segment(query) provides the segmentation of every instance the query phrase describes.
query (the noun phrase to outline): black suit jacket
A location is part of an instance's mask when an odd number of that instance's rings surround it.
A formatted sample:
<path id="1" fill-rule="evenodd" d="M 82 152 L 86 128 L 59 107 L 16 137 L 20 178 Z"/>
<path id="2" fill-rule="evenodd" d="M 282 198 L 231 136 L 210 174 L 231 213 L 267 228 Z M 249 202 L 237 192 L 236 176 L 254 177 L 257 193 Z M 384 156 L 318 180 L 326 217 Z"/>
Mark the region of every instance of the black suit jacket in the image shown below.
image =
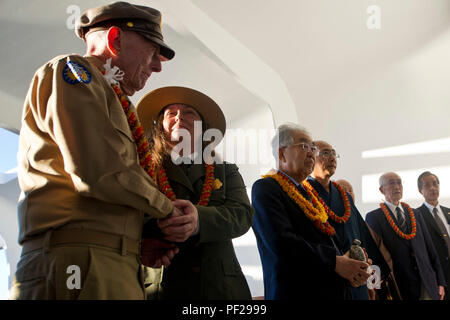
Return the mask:
<path id="1" fill-rule="evenodd" d="M 254 184 L 252 190 L 252 203 L 255 209 L 253 227 L 256 237 L 263 269 L 265 298 L 270 300 L 287 299 L 349 299 L 349 283 L 335 272 L 336 257 L 339 253 L 334 245 L 331 237 L 319 231 L 298 206 L 282 189 L 280 185 L 273 178 L 259 179 Z M 338 241 L 335 237 L 333 241 Z"/>
<path id="2" fill-rule="evenodd" d="M 424 203 L 422 206 L 415 210 L 420 211 L 420 212 L 425 222 L 438 255 L 441 266 L 443 270 L 447 285 L 446 290 L 446 299 L 450 301 L 450 291 L 448 286 L 450 277 L 450 270 L 449 251 L 445 240 L 432 214 L 428 208 Z M 450 209 L 442 206 L 440 206 L 445 216 L 446 220 L 444 223 L 450 224 Z"/>
<path id="3" fill-rule="evenodd" d="M 381 237 L 386 247 L 392 256 L 394 273 L 401 294 L 404 300 L 419 300 L 421 292 L 421 282 L 429 294 L 434 299 L 439 299 L 438 290 L 438 285 L 445 285 L 445 279 L 439 262 L 439 258 L 433 244 L 422 216 L 419 211 L 414 212 L 416 220 L 416 235 L 413 239 L 409 240 L 401 238 L 397 235 L 389 224 L 381 208 L 369 212 L 366 216 L 366 221 L 371 228 Z M 403 207 L 408 228 L 407 232 L 411 233 L 411 221 L 407 209 Z M 395 222 L 396 220 L 395 215 L 388 209 Z"/>
<path id="4" fill-rule="evenodd" d="M 355 238 L 361 240 L 361 246 L 367 250 L 368 257 L 372 259 L 372 263 L 380 268 L 382 280 L 387 278 L 391 271 L 385 260 L 379 250 L 368 229 L 367 225 L 354 204 L 349 194 L 347 194 L 350 203 L 351 213 L 349 220 L 345 223 L 338 223 L 329 218 L 329 223 L 336 229 L 336 234 L 342 247 L 340 247 L 341 252 L 347 252 L 350 248 Z M 307 180 L 330 209 L 339 216 L 343 216 L 345 211 L 344 202 L 338 189 L 330 182 L 330 192 L 327 192 L 323 186 L 316 180 L 310 176 Z M 364 285 L 357 288 L 352 288 L 352 296 L 354 300 L 369 300 L 367 286 Z"/>

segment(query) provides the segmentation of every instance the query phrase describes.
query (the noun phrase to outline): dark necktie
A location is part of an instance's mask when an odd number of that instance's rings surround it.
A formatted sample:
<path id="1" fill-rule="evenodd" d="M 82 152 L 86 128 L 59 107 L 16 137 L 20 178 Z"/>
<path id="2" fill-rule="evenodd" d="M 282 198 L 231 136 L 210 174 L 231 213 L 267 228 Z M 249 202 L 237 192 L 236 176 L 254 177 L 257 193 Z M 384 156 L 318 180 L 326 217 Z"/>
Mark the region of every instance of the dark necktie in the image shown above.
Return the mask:
<path id="1" fill-rule="evenodd" d="M 433 208 L 433 212 L 434 218 L 442 234 L 447 245 L 447 247 L 450 255 L 450 239 L 445 226 L 441 218 L 439 217 L 437 207 Z"/>
<path id="2" fill-rule="evenodd" d="M 406 232 L 406 221 L 404 216 L 400 208 L 398 206 L 396 209 L 396 213 L 398 224 L 399 222 L 399 227 L 402 232 Z"/>

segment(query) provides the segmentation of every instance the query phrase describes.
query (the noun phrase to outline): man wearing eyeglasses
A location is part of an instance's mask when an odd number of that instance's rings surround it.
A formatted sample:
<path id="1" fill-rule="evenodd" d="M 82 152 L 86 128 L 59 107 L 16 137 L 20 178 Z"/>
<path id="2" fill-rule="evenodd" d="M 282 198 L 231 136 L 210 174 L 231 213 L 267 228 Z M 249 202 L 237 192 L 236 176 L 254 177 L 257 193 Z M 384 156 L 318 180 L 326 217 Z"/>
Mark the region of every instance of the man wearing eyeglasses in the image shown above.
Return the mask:
<path id="1" fill-rule="evenodd" d="M 252 203 L 255 209 L 255 213 L 253 226 L 262 263 L 264 280 L 265 299 L 272 300 L 287 299 L 291 300 L 314 299 L 337 300 L 351 299 L 350 286 L 360 286 L 366 283 L 369 276 L 367 272 L 368 263 L 351 259 L 339 249 L 338 240 L 326 222 L 326 214 L 306 191 L 301 183 L 314 169 L 314 155 L 317 150 L 309 134 L 302 128 L 294 124 L 286 124 L 278 127 L 278 133 L 272 143 L 273 154 L 278 164 L 277 170 L 273 170 L 254 183 L 252 190 Z M 325 221 L 317 219 L 322 216 Z"/>
<path id="2" fill-rule="evenodd" d="M 371 236 L 366 224 L 355 205 L 350 195 L 336 183 L 331 181 L 337 167 L 337 161 L 340 157 L 332 146 L 328 143 L 324 141 L 315 141 L 314 143 L 318 149 L 315 158 L 315 164 L 313 172 L 304 183 L 306 187 L 313 188 L 324 202 L 324 203 L 332 212 L 329 216 L 329 222 L 335 229 L 340 245 L 340 249 L 344 252 L 349 251 L 354 239 L 361 240 L 361 246 L 366 249 L 367 254 L 374 264 L 380 267 L 381 275 L 381 279 L 385 279 L 390 274 L 390 269 Z M 352 300 L 369 300 L 367 285 L 362 286 L 352 288 Z"/>

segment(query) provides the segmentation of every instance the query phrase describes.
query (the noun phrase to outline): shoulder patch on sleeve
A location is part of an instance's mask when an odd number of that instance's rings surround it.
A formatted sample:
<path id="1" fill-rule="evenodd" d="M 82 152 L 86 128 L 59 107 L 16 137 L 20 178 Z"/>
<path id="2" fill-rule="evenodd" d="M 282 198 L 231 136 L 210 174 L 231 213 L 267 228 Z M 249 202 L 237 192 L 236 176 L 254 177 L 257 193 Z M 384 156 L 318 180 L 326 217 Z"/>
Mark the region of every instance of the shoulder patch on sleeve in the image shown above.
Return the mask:
<path id="1" fill-rule="evenodd" d="M 87 69 L 87 68 L 82 65 L 70 60 L 69 60 L 64 67 L 62 73 L 63 78 L 66 82 L 70 84 L 74 84 L 82 82 L 87 84 L 91 81 L 92 77 L 90 73 Z"/>

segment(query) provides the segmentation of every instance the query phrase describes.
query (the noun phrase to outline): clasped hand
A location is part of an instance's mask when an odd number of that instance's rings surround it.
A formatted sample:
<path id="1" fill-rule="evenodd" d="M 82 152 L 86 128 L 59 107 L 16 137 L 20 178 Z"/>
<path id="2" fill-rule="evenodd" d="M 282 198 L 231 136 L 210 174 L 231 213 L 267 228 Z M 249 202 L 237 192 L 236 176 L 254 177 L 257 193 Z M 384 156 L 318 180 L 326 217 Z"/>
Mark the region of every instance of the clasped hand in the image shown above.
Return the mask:
<path id="1" fill-rule="evenodd" d="M 177 199 L 173 202 L 174 208 L 170 217 L 158 220 L 158 226 L 164 235 L 164 240 L 149 238 L 142 239 L 141 254 L 142 263 L 146 266 L 156 268 L 163 266 L 169 266 L 172 259 L 179 251 L 178 247 L 174 244 L 169 242 L 185 242 L 189 237 L 197 232 L 198 224 L 198 212 L 195 206 L 190 201 Z"/>
<path id="2" fill-rule="evenodd" d="M 197 231 L 198 225 L 198 213 L 197 209 L 190 201 L 177 199 L 173 203 L 175 207 L 173 212 L 170 217 L 158 220 L 158 226 L 164 235 L 164 239 L 168 241 L 175 242 L 184 242 L 192 235 Z"/>
<path id="3" fill-rule="evenodd" d="M 348 251 L 345 255 L 336 257 L 336 266 L 335 271 L 342 277 L 348 280 L 353 287 L 358 287 L 362 285 L 366 284 L 367 280 L 370 276 L 370 273 L 367 272 L 368 268 L 372 261 L 369 258 L 369 263 L 352 259 L 350 257 Z"/>

